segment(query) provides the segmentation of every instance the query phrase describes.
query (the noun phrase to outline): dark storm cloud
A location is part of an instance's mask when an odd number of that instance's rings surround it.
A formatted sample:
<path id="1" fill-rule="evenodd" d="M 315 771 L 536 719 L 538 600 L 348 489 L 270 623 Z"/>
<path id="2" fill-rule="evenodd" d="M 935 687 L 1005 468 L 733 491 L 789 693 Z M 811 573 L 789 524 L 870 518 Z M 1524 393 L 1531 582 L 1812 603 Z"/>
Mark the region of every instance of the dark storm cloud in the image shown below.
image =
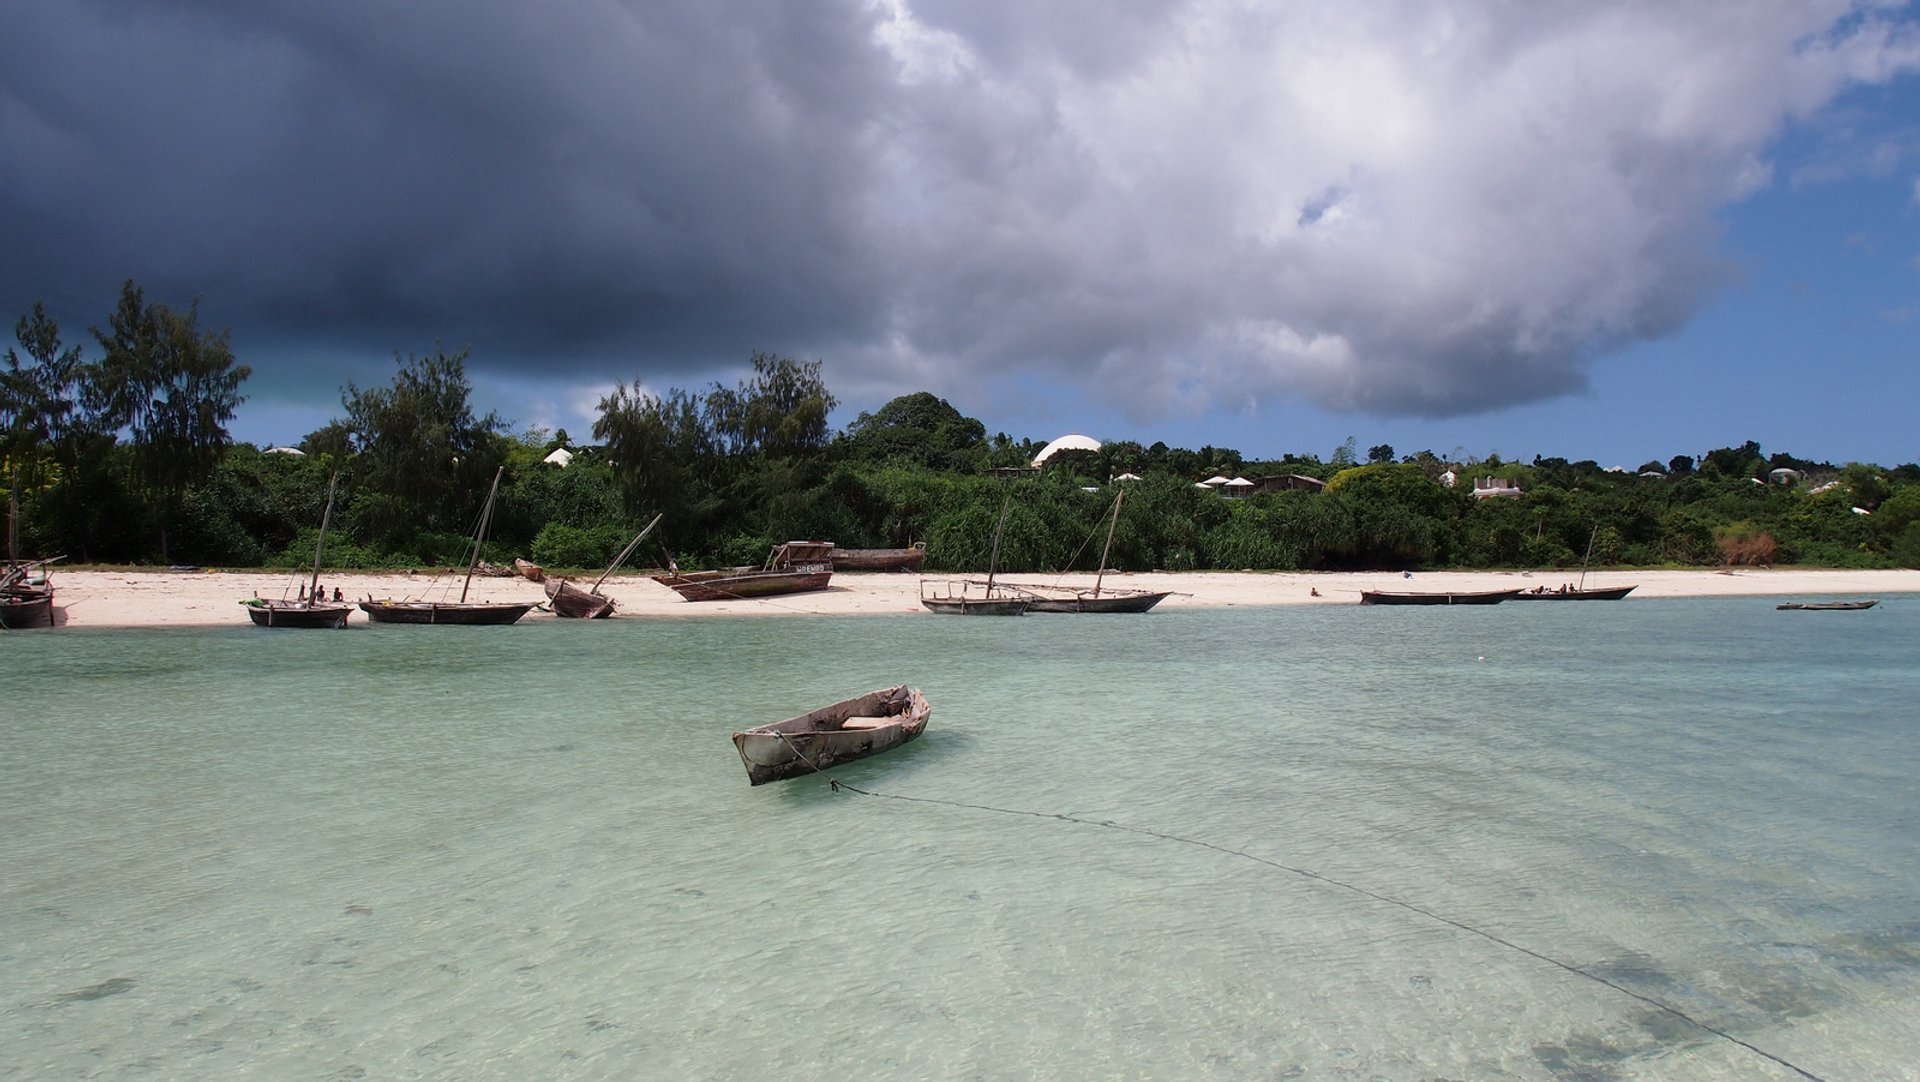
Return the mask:
<path id="1" fill-rule="evenodd" d="M 96 302 L 131 275 L 156 296 L 205 295 L 207 311 L 245 335 L 284 342 L 339 341 L 379 351 L 426 346 L 433 337 L 485 343 L 488 350 L 563 364 L 623 353 L 713 359 L 741 343 L 852 332 L 872 322 L 879 281 L 858 208 L 872 103 L 887 72 L 858 5 L 179 3 L 160 5 L 59 2 L 12 10 L 3 63 L 6 159 L 4 296 Z"/>
<path id="2" fill-rule="evenodd" d="M 1146 417 L 1284 397 L 1382 413 L 1452 414 L 1576 391 L 1606 351 L 1678 328 L 1728 277 L 1715 252 L 1717 211 L 1771 180 L 1765 150 L 1792 118 L 1809 117 L 1849 86 L 1899 77 L 1917 64 L 1908 9 L 1876 4 L 1600 4 L 1555 6 L 1304 3 L 1264 6 L 1193 0 L 1011 4 L 952 0 L 368 3 L 27 1 L 9 7 L 0 53 L 0 301 L 16 311 L 43 297 L 68 320 L 99 320 L 123 277 L 172 302 L 198 296 L 265 381 L 366 379 L 393 352 L 473 344 L 475 369 L 569 385 L 577 397 L 617 379 L 693 383 L 761 348 L 826 360 L 830 384 L 868 394 L 979 388 L 1041 370 Z"/>

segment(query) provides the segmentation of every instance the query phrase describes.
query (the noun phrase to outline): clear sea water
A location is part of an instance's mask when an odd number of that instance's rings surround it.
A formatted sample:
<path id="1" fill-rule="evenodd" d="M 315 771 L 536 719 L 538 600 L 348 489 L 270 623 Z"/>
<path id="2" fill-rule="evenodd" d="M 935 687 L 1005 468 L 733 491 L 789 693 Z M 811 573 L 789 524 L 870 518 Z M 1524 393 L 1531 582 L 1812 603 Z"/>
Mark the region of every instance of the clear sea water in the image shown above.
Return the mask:
<path id="1" fill-rule="evenodd" d="M 531 622 L 515 627 L 9 633 L 0 638 L 0 1078 L 1776 1079 L 1815 1078 L 1920 1077 L 1920 600 L 1894 598 L 1866 613 L 1779 612 L 1762 599 L 1426 608 L 1301 607 L 979 620 L 928 616 Z M 749 788 L 727 734 L 897 681 L 921 685 L 935 709 L 922 741 L 835 772 L 873 797 L 808 779 Z"/>

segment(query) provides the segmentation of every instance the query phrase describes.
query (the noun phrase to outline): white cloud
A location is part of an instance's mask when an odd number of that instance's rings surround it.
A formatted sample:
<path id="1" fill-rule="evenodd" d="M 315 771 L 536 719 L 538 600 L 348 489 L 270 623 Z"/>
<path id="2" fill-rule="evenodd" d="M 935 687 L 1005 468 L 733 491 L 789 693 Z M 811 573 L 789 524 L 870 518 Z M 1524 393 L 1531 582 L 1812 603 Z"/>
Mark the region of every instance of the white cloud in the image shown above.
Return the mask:
<path id="1" fill-rule="evenodd" d="M 1766 148 L 1790 120 L 1814 113 L 1855 80 L 1891 78 L 1916 66 L 1913 32 L 1846 3 L 1795 5 L 1625 3 L 1553 6 L 1302 3 L 1268 7 L 1228 2 L 1122 6 L 1111 20 L 1155 25 L 1125 62 L 1089 66 L 1049 40 L 1025 4 L 942 23 L 945 6 L 896 0 L 895 11 L 962 41 L 1022 40 L 1018 52 L 953 44 L 939 83 L 910 85 L 895 103 L 897 184 L 938 198 L 883 206 L 914 279 L 893 298 L 895 333 L 918 354 L 960 358 L 973 374 L 1052 364 L 1151 411 L 1206 401 L 1301 395 L 1328 407 L 1431 414 L 1464 412 L 1577 390 L 1598 353 L 1678 328 L 1728 277 L 1715 251 L 1717 210 L 1771 182 Z"/>

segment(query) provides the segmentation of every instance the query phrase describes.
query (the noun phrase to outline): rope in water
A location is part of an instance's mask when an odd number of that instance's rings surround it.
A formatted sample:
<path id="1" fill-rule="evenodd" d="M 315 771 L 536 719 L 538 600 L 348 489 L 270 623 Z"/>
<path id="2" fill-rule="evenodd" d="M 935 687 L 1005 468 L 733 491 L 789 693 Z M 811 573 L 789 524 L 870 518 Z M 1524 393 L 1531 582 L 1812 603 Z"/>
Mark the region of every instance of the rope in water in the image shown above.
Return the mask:
<path id="1" fill-rule="evenodd" d="M 1138 835 L 1210 850 L 1223 855 L 1241 858 L 1409 911 L 1460 931 L 1469 933 L 1568 973 L 1598 983 L 1678 1019 L 1699 1030 L 1725 1040 L 1813 1082 L 1827 1082 L 1822 1077 L 1722 1029 L 1702 1021 L 1680 1009 L 1609 979 L 1492 933 L 1403 900 L 1309 870 L 1200 839 L 1104 820 L 1093 820 L 1062 813 L 998 807 L 952 800 L 874 792 L 828 777 L 831 789 L 877 798 L 966 809 L 997 814 L 1055 820 Z"/>

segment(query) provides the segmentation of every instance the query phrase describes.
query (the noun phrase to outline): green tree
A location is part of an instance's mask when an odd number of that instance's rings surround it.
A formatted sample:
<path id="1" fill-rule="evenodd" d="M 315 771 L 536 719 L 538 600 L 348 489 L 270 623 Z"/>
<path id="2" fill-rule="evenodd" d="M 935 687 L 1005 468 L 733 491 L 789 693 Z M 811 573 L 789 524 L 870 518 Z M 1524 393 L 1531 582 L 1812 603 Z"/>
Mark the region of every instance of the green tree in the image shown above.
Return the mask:
<path id="1" fill-rule="evenodd" d="M 14 348 L 7 349 L 5 370 L 0 372 L 0 453 L 4 453 L 13 484 L 38 482 L 47 459 L 72 431 L 79 397 L 79 381 L 85 370 L 79 345 L 62 348 L 58 323 L 46 314 L 43 304 L 36 302 L 30 313 L 19 318 L 14 334 L 29 363 L 24 363 Z"/>
<path id="2" fill-rule="evenodd" d="M 238 388 L 251 375 L 249 366 L 235 364 L 227 331 L 203 332 L 198 325 L 198 300 L 182 312 L 160 303 L 145 303 L 143 292 L 129 279 L 105 330 L 93 329 L 103 352 L 87 391 L 105 428 L 130 434 L 135 479 L 156 503 L 162 561 L 169 559 L 167 528 L 172 512 L 190 485 L 209 477 L 232 442 L 225 427 L 244 398 Z"/>
<path id="3" fill-rule="evenodd" d="M 761 454 L 771 458 L 791 458 L 823 450 L 829 440 L 828 416 L 837 403 L 821 379 L 821 361 L 800 362 L 755 350 L 750 359 L 754 376 L 731 390 L 715 383 L 705 399 L 707 424 L 727 454 Z"/>
<path id="4" fill-rule="evenodd" d="M 652 394 L 636 383 L 631 389 L 623 383 L 600 401 L 592 435 L 603 444 L 610 468 L 629 513 L 638 514 L 651 510 L 664 513 L 678 536 L 699 527 L 714 513 L 710 479 L 717 450 L 713 436 L 703 418 L 699 398 L 676 387 L 663 396 Z"/>
<path id="5" fill-rule="evenodd" d="M 438 347 L 429 356 L 395 355 L 397 370 L 389 386 L 364 388 L 349 383 L 341 397 L 353 443 L 358 449 L 354 473 L 359 492 L 354 516 L 365 529 L 394 541 L 415 528 L 464 534 L 467 516 L 476 504 L 473 494 L 484 488 L 503 455 L 494 438 L 506 428 L 493 411 L 476 418 L 470 404 L 471 386 L 465 371 L 468 348 L 451 354 Z"/>
<path id="6" fill-rule="evenodd" d="M 964 416 L 948 402 L 926 391 L 896 397 L 874 412 L 860 414 L 848 428 L 840 441 L 847 456 L 857 460 L 879 463 L 895 461 L 930 469 L 972 473 L 979 471 L 987 445 L 984 425 L 979 420 Z"/>

